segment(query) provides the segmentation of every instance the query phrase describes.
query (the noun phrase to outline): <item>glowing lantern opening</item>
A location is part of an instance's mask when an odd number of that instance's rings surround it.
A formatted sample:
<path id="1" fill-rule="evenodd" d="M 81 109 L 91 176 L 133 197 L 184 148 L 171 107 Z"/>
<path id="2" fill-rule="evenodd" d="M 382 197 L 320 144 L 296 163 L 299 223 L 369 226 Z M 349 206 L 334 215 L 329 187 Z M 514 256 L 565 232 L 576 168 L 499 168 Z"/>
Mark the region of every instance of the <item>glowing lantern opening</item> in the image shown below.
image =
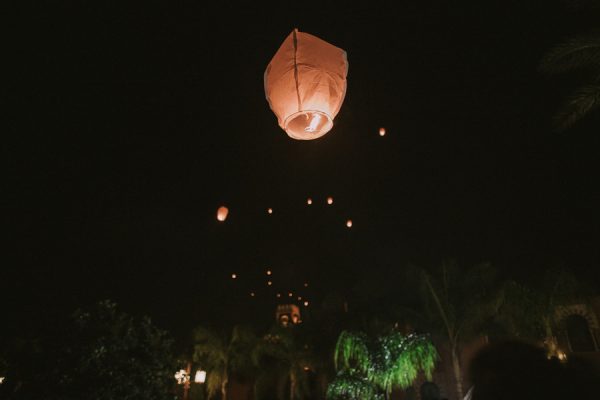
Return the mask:
<path id="1" fill-rule="evenodd" d="M 234 272 L 231 276 L 232 279 L 236 279 L 237 277 L 237 276 Z"/>
<path id="2" fill-rule="evenodd" d="M 308 306 L 309 304 L 308 300 L 307 302 L 306 300 L 304 303 L 304 306 Z"/>
<path id="3" fill-rule="evenodd" d="M 272 285 L 272 281 L 268 281 L 267 283 L 270 287 Z"/>
<path id="4" fill-rule="evenodd" d="M 272 214 L 273 212 L 272 208 L 268 208 L 267 212 L 269 213 L 267 214 Z"/>
<path id="5" fill-rule="evenodd" d="M 310 205 L 312 205 L 312 199 L 310 198 L 307 199 L 307 204 Z"/>
<path id="6" fill-rule="evenodd" d="M 228 208 L 224 206 L 221 206 L 217 211 L 217 219 L 222 222 L 225 221 L 228 215 Z"/>
<path id="7" fill-rule="evenodd" d="M 194 382 L 197 383 L 204 383 L 206 379 L 206 371 L 202 370 L 197 370 L 195 375 Z"/>
<path id="8" fill-rule="evenodd" d="M 327 204 L 331 205 L 332 203 L 333 205 L 333 199 L 332 197 L 328 197 L 327 200 Z"/>
<path id="9" fill-rule="evenodd" d="M 349 229 L 350 228 L 352 227 L 352 220 L 347 220 L 346 225 Z"/>
<path id="10" fill-rule="evenodd" d="M 268 275 L 272 275 L 272 271 L 271 270 L 267 270 L 266 273 Z"/>
<path id="11" fill-rule="evenodd" d="M 380 136 L 384 136 L 386 133 L 386 132 L 385 128 L 381 127 L 379 130 L 379 134 Z"/>
<path id="12" fill-rule="evenodd" d="M 279 125 L 292 138 L 302 140 L 316 139 L 327 133 L 333 127 L 333 120 L 340 110 L 346 93 L 348 65 L 346 52 L 314 36 L 295 29 L 284 41 L 269 64 L 264 75 L 265 94 L 271 108 L 277 117 Z"/>

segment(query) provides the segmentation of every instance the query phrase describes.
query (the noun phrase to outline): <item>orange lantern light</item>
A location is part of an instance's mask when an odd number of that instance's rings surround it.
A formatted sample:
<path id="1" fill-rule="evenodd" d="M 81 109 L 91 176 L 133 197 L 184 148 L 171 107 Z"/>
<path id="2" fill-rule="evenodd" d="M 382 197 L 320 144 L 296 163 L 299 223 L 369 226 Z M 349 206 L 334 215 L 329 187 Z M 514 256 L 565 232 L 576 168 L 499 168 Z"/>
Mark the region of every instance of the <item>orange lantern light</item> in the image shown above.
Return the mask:
<path id="1" fill-rule="evenodd" d="M 327 200 L 327 204 L 331 205 L 332 203 L 333 205 L 333 199 L 332 197 L 328 197 Z"/>
<path id="2" fill-rule="evenodd" d="M 310 205 L 312 205 L 312 199 L 310 198 L 307 199 L 307 204 Z"/>
<path id="3" fill-rule="evenodd" d="M 353 223 L 352 224 L 352 220 L 348 219 L 350 220 L 347 220 L 346 225 L 348 228 L 351 228 Z"/>
<path id="4" fill-rule="evenodd" d="M 236 279 L 237 277 L 237 276 L 234 272 L 231 276 L 232 279 Z"/>
<path id="5" fill-rule="evenodd" d="M 222 206 L 218 208 L 217 213 L 217 219 L 222 222 L 226 220 L 229 211 L 227 207 L 223 206 Z"/>
<path id="6" fill-rule="evenodd" d="M 379 134 L 380 136 L 384 136 L 386 133 L 386 129 L 382 127 L 379 130 Z"/>
<path id="7" fill-rule="evenodd" d="M 267 212 L 269 213 L 267 214 L 272 214 L 273 212 L 272 208 L 268 208 Z"/>
<path id="8" fill-rule="evenodd" d="M 348 65 L 346 52 L 312 35 L 294 30 L 284 41 L 269 64 L 264 75 L 265 94 L 270 107 L 277 117 L 279 125 L 290 137 L 300 140 L 309 140 L 319 138 L 328 132 L 333 127 L 333 120 L 340 110 L 346 93 Z"/>

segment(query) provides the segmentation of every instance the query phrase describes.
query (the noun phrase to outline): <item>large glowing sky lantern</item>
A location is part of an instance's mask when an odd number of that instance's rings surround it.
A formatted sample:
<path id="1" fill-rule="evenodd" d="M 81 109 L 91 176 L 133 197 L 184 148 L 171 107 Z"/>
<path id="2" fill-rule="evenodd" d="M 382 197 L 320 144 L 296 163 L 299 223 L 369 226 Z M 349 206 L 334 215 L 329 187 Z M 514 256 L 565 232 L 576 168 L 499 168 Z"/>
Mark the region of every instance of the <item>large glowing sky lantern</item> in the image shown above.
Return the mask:
<path id="1" fill-rule="evenodd" d="M 333 127 L 333 120 L 340 110 L 346 93 L 348 65 L 345 51 L 314 36 L 295 29 L 284 41 L 269 64 L 264 75 L 265 94 L 271 108 L 277 117 L 279 125 L 292 138 L 302 140 L 316 139 L 327 133 Z"/>

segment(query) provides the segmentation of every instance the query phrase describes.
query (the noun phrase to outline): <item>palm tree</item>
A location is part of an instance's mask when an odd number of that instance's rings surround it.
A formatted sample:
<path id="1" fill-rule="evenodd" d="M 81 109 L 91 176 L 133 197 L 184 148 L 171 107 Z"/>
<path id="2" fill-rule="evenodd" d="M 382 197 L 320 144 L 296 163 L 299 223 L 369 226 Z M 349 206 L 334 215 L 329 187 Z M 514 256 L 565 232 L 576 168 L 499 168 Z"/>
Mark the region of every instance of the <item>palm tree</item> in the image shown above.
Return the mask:
<path id="1" fill-rule="evenodd" d="M 334 399 L 346 397 L 375 399 L 380 397 L 382 392 L 387 399 L 394 387 L 408 388 L 415 380 L 419 372 L 423 371 L 429 380 L 437 358 L 437 351 L 427 336 L 423 335 L 412 334 L 405 336 L 394 330 L 389 333 L 372 338 L 361 332 L 355 332 L 343 331 L 340 335 L 335 349 L 334 360 L 338 375 L 328 390 L 328 399 Z"/>
<path id="2" fill-rule="evenodd" d="M 280 380 L 280 388 L 289 383 L 289 400 L 301 399 L 307 396 L 309 391 L 307 373 L 314 368 L 314 360 L 308 348 L 300 343 L 299 339 L 294 334 L 293 327 L 285 328 L 281 328 L 277 327 L 270 333 L 264 336 L 262 340 L 258 341 L 253 352 L 253 357 L 254 365 L 265 373 L 269 373 L 284 374 L 283 380 Z M 280 394 L 280 398 L 284 397 Z"/>
<path id="3" fill-rule="evenodd" d="M 196 328 L 194 332 L 194 361 L 201 363 L 207 369 L 207 380 L 206 378 L 207 391 L 209 399 L 214 398 L 217 393 L 221 392 L 221 400 L 227 400 L 227 387 L 231 373 L 245 373 L 252 364 L 251 359 L 252 350 L 256 343 L 256 339 L 254 335 L 250 330 L 237 326 L 233 330 L 230 336 L 225 335 L 221 335 L 214 331 L 204 327 Z"/>
<path id="4" fill-rule="evenodd" d="M 555 123 L 557 130 L 564 130 L 570 127 L 600 106 L 600 31 L 592 34 L 570 38 L 554 46 L 543 58 L 540 65 L 540 70 L 549 75 L 573 72 L 585 73 L 585 80 L 568 98 L 562 108 L 555 117 Z"/>
<path id="5" fill-rule="evenodd" d="M 463 340 L 484 333 L 484 325 L 495 313 L 499 306 L 501 299 L 501 292 L 496 280 L 496 271 L 490 264 L 484 263 L 466 270 L 460 270 L 454 262 L 444 262 L 439 269 L 433 275 L 424 269 L 417 269 L 421 279 L 421 292 L 425 307 L 425 314 L 429 319 L 432 327 L 447 339 L 450 346 L 452 366 L 455 379 L 457 398 L 463 399 L 463 377 L 460 359 L 460 351 Z"/>
<path id="6" fill-rule="evenodd" d="M 556 356 L 558 350 L 554 330 L 556 307 L 571 303 L 576 300 L 586 302 L 586 288 L 570 273 L 562 269 L 548 269 L 538 280 L 536 286 L 527 286 L 514 281 L 506 282 L 503 291 L 503 301 L 496 318 L 498 323 L 514 336 L 535 341 L 543 340 L 549 355 Z"/>

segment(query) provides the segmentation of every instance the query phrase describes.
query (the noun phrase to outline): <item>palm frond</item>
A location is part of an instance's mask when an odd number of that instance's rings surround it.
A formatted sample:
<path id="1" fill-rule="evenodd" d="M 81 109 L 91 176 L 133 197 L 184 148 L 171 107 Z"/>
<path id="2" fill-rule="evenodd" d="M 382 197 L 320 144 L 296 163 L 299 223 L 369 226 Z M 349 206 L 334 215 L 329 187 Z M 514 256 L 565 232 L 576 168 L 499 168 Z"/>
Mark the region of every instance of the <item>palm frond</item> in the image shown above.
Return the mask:
<path id="1" fill-rule="evenodd" d="M 223 381 L 225 378 L 225 371 L 219 367 L 208 372 L 206 380 L 206 386 L 208 398 L 211 399 L 213 398 L 220 392 Z"/>
<path id="2" fill-rule="evenodd" d="M 367 346 L 367 337 L 362 333 L 343 331 L 340 335 L 337 342 L 334 353 L 334 364 L 337 370 L 342 366 L 345 368 L 353 367 L 366 372 L 370 367 L 370 359 L 369 350 Z"/>
<path id="3" fill-rule="evenodd" d="M 383 400 L 383 396 L 381 392 L 377 390 L 376 386 L 362 376 L 359 372 L 352 369 L 348 369 L 339 372 L 335 379 L 329 384 L 326 395 L 326 400 Z"/>
<path id="4" fill-rule="evenodd" d="M 547 74 L 552 74 L 561 73 L 577 69 L 592 68 L 597 69 L 600 65 L 600 34 L 575 37 L 564 41 L 560 43 L 553 48 L 543 57 L 539 67 L 541 71 Z"/>
<path id="5" fill-rule="evenodd" d="M 589 84 L 581 87 L 573 93 L 569 97 L 559 113 L 556 116 L 554 120 L 556 130 L 562 131 L 570 127 L 579 121 L 589 113 L 597 108 L 600 104 L 600 84 Z"/>

